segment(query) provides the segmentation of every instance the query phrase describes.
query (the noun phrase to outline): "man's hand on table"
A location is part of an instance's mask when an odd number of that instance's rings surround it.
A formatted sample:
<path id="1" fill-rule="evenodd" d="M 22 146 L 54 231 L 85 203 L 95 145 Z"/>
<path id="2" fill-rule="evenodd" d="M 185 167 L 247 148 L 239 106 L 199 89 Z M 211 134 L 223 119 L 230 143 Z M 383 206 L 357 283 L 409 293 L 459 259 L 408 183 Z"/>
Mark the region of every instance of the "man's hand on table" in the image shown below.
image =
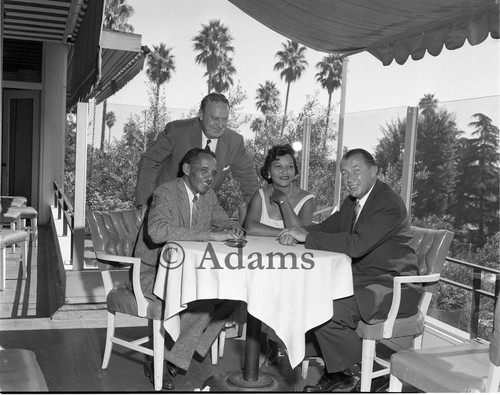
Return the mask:
<path id="1" fill-rule="evenodd" d="M 241 239 L 245 239 L 246 235 L 246 231 L 241 227 L 239 225 L 235 225 L 230 228 L 225 230 L 215 231 L 211 231 L 210 236 L 210 240 L 215 241 L 225 241 L 229 239 L 235 239 L 239 240 Z"/>
<path id="2" fill-rule="evenodd" d="M 297 242 L 304 242 L 308 234 L 306 230 L 301 227 L 296 226 L 294 227 L 285 229 L 280 232 L 277 237 L 279 240 L 280 244 L 293 246 L 297 244 Z"/>

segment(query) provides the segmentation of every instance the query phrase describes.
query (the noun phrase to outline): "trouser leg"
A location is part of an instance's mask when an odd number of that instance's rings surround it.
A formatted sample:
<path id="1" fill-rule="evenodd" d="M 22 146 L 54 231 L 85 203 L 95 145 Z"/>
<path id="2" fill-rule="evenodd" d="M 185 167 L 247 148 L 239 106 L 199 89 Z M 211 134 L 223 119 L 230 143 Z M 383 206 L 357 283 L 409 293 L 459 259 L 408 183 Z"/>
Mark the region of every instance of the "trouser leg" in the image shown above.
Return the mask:
<path id="1" fill-rule="evenodd" d="M 229 300 L 221 300 L 216 303 L 213 315 L 212 320 L 208 325 L 202 335 L 198 343 L 196 350 L 197 353 L 204 357 L 206 356 L 216 338 L 218 337 L 228 318 L 236 308 L 238 302 Z"/>
<path id="2" fill-rule="evenodd" d="M 318 341 L 327 372 L 332 373 L 342 371 L 351 367 L 355 364 L 361 362 L 362 350 L 362 341 L 356 332 L 356 328 L 360 319 L 359 312 L 354 297 L 350 297 L 333 301 L 334 307 L 334 314 L 332 320 L 313 331 Z"/>
<path id="3" fill-rule="evenodd" d="M 192 302 L 186 311 L 181 313 L 179 337 L 175 342 L 170 350 L 165 350 L 165 359 L 184 370 L 188 369 L 193 355 L 203 332 L 210 322 L 214 311 L 214 305 L 212 301 L 208 300 Z"/>

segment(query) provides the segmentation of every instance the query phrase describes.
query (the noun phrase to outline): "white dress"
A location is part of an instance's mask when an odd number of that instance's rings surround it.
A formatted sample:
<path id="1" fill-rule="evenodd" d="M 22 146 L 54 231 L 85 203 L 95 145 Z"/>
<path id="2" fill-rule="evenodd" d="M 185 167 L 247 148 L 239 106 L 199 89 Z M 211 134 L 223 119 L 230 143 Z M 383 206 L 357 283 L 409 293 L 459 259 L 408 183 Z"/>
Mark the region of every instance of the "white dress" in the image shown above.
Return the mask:
<path id="1" fill-rule="evenodd" d="M 263 189 L 258 189 L 262 200 L 262 208 L 260 222 L 261 223 L 275 228 L 284 229 L 284 224 L 283 220 L 277 220 L 270 218 L 267 210 L 267 206 L 265 201 L 265 197 Z M 314 197 L 315 195 L 309 194 L 299 201 L 295 207 L 293 208 L 294 212 L 298 215 L 305 202 Z"/>

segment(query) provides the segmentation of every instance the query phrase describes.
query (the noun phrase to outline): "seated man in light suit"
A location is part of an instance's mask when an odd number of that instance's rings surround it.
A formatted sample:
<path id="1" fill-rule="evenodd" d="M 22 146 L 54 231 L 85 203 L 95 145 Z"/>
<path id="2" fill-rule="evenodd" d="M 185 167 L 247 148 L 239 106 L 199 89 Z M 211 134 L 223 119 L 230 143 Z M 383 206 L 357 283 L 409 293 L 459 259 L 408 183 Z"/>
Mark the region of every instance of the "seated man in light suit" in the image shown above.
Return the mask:
<path id="1" fill-rule="evenodd" d="M 150 210 L 143 223 L 142 230 L 133 255 L 140 257 L 142 262 L 141 275 L 141 286 L 146 297 L 156 301 L 153 289 L 161 247 L 168 241 L 178 240 L 213 241 L 222 241 L 233 238 L 238 239 L 244 237 L 245 231 L 234 221 L 230 219 L 218 202 L 215 193 L 211 187 L 217 172 L 217 164 L 214 153 L 200 148 L 193 148 L 187 152 L 181 162 L 183 176 L 160 185 L 155 189 Z M 173 376 L 177 375 L 177 367 L 187 371 L 195 351 L 204 358 L 222 329 L 228 317 L 236 306 L 236 301 L 216 300 L 201 300 L 189 304 L 188 309 L 181 313 L 181 322 L 180 335 L 171 348 L 165 350 L 168 374 L 164 374 L 164 389 L 174 389 Z M 145 366 L 145 374 L 153 379 L 152 363 L 149 359 Z"/>

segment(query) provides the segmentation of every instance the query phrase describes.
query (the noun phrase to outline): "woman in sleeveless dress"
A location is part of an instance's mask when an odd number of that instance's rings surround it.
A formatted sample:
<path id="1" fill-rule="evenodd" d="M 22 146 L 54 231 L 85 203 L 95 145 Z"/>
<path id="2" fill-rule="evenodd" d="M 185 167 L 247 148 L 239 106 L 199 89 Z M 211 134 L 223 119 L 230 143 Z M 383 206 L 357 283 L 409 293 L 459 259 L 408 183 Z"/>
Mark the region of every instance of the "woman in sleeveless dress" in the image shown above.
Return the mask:
<path id="1" fill-rule="evenodd" d="M 261 171 L 261 175 L 267 182 L 269 186 L 258 190 L 251 199 L 243 225 L 249 235 L 270 236 L 277 236 L 280 231 L 286 227 L 311 225 L 315 202 L 314 195 L 294 185 L 294 180 L 298 173 L 294 150 L 289 144 L 273 146 L 269 151 Z M 261 329 L 268 337 L 265 360 L 268 365 L 276 363 L 279 358 L 285 355 L 285 348 L 272 329 L 263 323 Z"/>
<path id="2" fill-rule="evenodd" d="M 243 225 L 249 235 L 270 236 L 277 236 L 280 231 L 286 227 L 311 225 L 314 210 L 315 200 L 313 195 L 297 186 L 293 182 L 298 173 L 294 150 L 289 144 L 273 146 L 269 151 L 261 171 L 261 176 L 269 183 L 269 188 L 259 189 L 251 199 Z"/>

